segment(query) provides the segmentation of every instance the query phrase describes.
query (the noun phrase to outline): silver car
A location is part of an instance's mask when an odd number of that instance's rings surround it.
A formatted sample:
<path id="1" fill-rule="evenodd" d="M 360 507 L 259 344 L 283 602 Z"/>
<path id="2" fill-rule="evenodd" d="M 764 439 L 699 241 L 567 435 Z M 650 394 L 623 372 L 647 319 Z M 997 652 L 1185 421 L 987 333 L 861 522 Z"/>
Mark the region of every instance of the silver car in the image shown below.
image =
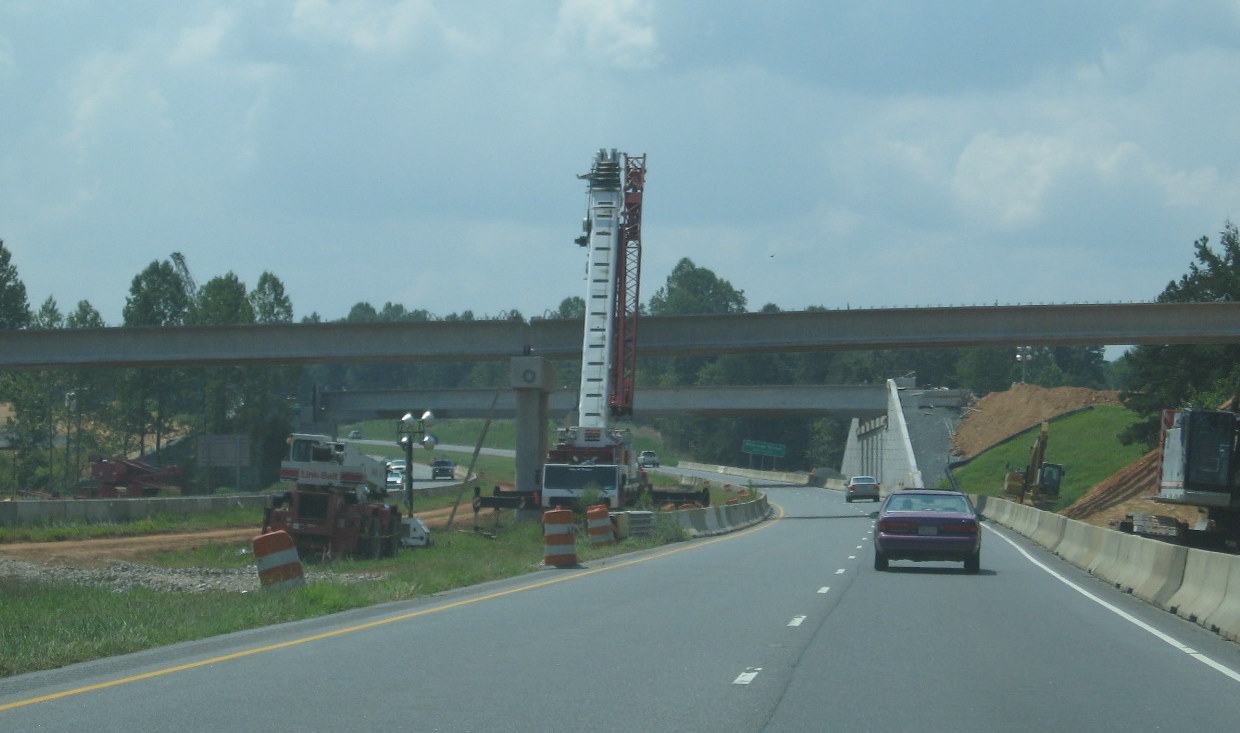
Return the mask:
<path id="1" fill-rule="evenodd" d="M 880 500 L 880 485 L 876 478 L 871 476 L 855 476 L 850 479 L 846 489 L 846 502 L 850 503 L 857 499 L 869 499 L 876 502 Z"/>

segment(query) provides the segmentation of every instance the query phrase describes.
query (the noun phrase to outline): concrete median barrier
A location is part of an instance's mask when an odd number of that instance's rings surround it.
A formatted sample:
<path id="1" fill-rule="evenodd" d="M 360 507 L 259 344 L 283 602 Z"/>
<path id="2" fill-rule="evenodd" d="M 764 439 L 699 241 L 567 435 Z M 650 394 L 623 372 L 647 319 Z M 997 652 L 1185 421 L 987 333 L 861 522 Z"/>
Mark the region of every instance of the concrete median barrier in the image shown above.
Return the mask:
<path id="1" fill-rule="evenodd" d="M 1132 537 L 1139 542 L 1137 550 L 1132 556 L 1134 567 L 1138 574 L 1134 579 L 1133 595 L 1146 602 L 1162 608 L 1181 586 L 1188 555 L 1188 548 L 1146 538 Z"/>
<path id="2" fill-rule="evenodd" d="M 751 526 L 766 519 L 771 514 L 771 508 L 765 494 L 753 501 L 740 504 L 703 508 L 679 510 L 664 512 L 672 517 L 693 537 L 704 537 L 728 533 Z"/>
<path id="3" fill-rule="evenodd" d="M 985 518 L 1005 526 L 1010 526 L 1010 518 L 1012 503 L 992 497 L 987 499 Z"/>
<path id="4" fill-rule="evenodd" d="M 1220 608 L 1227 593 L 1233 556 L 1193 549 L 1188 552 L 1182 585 L 1167 603 L 1167 610 L 1200 625 Z"/>
<path id="5" fill-rule="evenodd" d="M 1054 552 L 1061 541 L 1065 533 L 1067 518 L 1051 512 L 1037 511 L 1034 526 L 1030 537 L 1033 541 L 1049 550 Z"/>
<path id="6" fill-rule="evenodd" d="M 1118 575 L 1118 568 L 1123 561 L 1121 557 L 1124 550 L 1124 540 L 1130 536 L 1117 532 L 1112 531 L 1102 534 L 1100 547 L 1096 556 L 1089 566 L 1085 568 L 1089 573 L 1109 583 L 1115 584 Z"/>
<path id="7" fill-rule="evenodd" d="M 1203 626 L 1213 629 L 1222 636 L 1232 641 L 1240 641 L 1240 556 L 1231 556 L 1227 587 L 1230 592 L 1225 594 L 1224 598 L 1220 605 L 1206 617 Z"/>
<path id="8" fill-rule="evenodd" d="M 1105 536 L 1110 530 L 1074 520 L 1067 520 L 1064 531 L 1064 536 L 1055 551 L 1061 558 L 1079 568 L 1087 570 L 1095 561 L 1100 550 Z"/>

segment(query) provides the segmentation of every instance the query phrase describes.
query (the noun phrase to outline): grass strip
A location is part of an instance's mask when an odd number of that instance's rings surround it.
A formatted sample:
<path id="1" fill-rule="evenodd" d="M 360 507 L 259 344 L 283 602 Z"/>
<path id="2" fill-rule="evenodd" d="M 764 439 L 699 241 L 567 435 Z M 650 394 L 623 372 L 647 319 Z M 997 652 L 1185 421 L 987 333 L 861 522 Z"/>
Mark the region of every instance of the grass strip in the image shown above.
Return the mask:
<path id="1" fill-rule="evenodd" d="M 474 531 L 438 532 L 435 547 L 401 552 L 397 557 L 376 561 L 339 561 L 326 566 L 312 564 L 309 568 L 329 574 L 293 592 L 226 592 L 178 593 L 136 588 L 123 593 L 97 586 L 0 577 L 0 677 L 41 670 L 279 623 L 315 617 L 379 603 L 403 600 L 528 573 L 541 567 L 544 551 L 541 523 L 512 521 L 511 514 L 501 515 L 500 523 L 487 525 L 488 536 Z M 147 564 L 168 567 L 242 567 L 253 564 L 242 543 L 223 543 L 182 553 L 163 553 Z M 657 521 L 654 535 L 599 548 L 589 544 L 583 527 L 578 542 L 578 560 L 585 562 L 683 540 L 687 534 L 668 516 Z M 357 582 L 358 575 L 374 575 L 374 580 Z"/>
<path id="2" fill-rule="evenodd" d="M 1137 419 L 1136 414 L 1124 406 L 1100 405 L 1050 422 L 1045 462 L 1062 464 L 1066 470 L 1055 510 L 1068 507 L 1091 488 L 1141 457 L 1146 449 L 1139 445 L 1123 446 L 1116 436 Z M 1028 463 L 1030 450 L 1040 429 L 1040 425 L 1022 433 L 1014 439 L 989 449 L 953 472 L 964 492 L 1003 497 L 1004 475 L 1010 471 L 1023 471 Z"/>

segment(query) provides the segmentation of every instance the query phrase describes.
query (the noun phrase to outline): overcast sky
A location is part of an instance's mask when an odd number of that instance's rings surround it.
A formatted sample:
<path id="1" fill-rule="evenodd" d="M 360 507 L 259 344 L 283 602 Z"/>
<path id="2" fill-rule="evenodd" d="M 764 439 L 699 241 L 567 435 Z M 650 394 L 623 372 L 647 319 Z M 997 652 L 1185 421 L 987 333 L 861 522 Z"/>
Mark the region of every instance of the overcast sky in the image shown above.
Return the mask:
<path id="1" fill-rule="evenodd" d="M 251 287 L 265 269 L 284 281 L 297 313 L 341 319 L 357 301 L 484 316 L 512 309 L 534 316 L 584 293 L 585 251 L 574 245 L 585 206 L 584 174 L 601 146 L 648 156 L 641 300 L 648 301 L 683 256 L 743 289 L 751 308 L 851 307 L 1149 300 L 1189 268 L 1194 240 L 1240 218 L 1240 7 L 1238 0 L 1042 0 L 1034 3 L 889 0 L 541 0 L 3 0 L 0 14 L 0 232 L 35 308 L 51 295 L 66 313 L 85 298 L 117 326 L 132 278 L 152 261 L 182 251 L 199 283 L 232 270 Z"/>

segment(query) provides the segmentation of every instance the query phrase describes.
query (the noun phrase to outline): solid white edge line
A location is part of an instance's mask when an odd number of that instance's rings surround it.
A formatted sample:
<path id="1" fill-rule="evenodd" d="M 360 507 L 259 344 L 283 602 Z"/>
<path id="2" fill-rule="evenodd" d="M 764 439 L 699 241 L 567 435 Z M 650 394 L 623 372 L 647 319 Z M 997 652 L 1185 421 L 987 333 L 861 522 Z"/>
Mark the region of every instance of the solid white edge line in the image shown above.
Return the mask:
<path id="1" fill-rule="evenodd" d="M 1103 599 L 1086 590 L 1035 558 L 1012 540 L 991 527 L 985 527 L 1005 541 L 1032 563 L 1062 583 L 1094 602 L 1174 648 L 1221 673 L 1235 681 L 1240 683 L 1240 674 L 1224 665 L 1180 642 L 1169 635 L 1153 627 Z"/>

